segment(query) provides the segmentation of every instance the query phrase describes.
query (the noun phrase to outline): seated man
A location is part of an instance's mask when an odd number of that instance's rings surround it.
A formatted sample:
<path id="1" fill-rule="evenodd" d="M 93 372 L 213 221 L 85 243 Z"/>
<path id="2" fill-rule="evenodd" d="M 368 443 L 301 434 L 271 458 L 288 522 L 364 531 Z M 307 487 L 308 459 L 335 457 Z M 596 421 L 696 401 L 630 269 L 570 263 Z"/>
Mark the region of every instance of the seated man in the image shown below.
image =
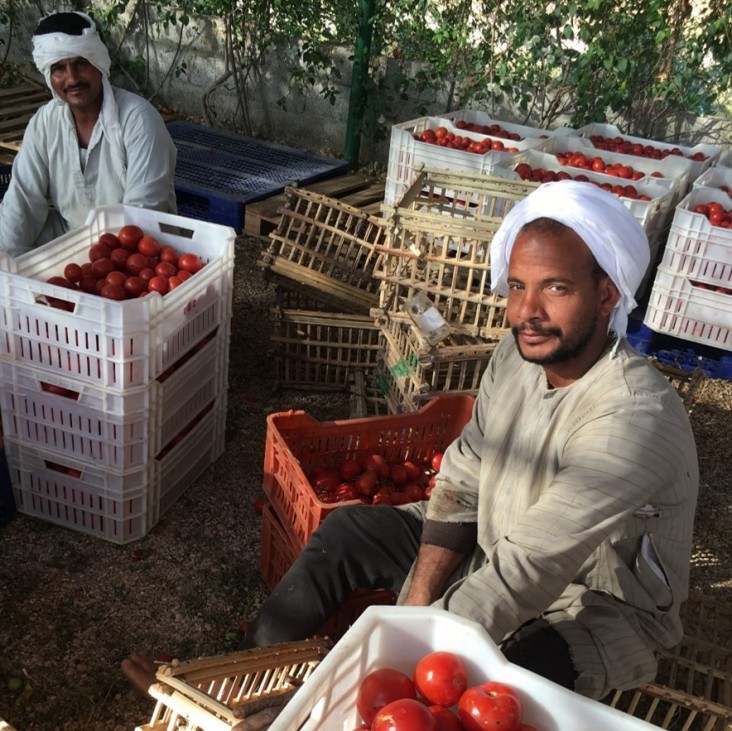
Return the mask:
<path id="1" fill-rule="evenodd" d="M 511 333 L 500 342 L 483 377 L 471 420 L 446 451 L 430 501 L 399 507 L 345 506 L 330 514 L 259 611 L 244 637 L 244 646 L 259 646 L 309 637 L 355 588 L 382 588 L 400 592 L 399 604 L 438 607 L 480 623 L 511 661 L 589 697 L 600 699 L 612 688 L 632 688 L 652 679 L 656 672 L 655 648 L 674 646 L 683 634 L 678 610 L 687 593 L 698 471 L 694 440 L 683 402 L 663 376 L 624 341 L 628 314 L 635 305 L 633 295 L 649 262 L 646 234 L 620 200 L 588 183 L 567 181 L 543 185 L 509 211 L 491 246 L 492 289 L 506 295 Z M 151 680 L 148 661 L 135 655 L 124 663 L 124 672 L 143 690 Z"/>
<path id="2" fill-rule="evenodd" d="M 33 58 L 53 94 L 53 100 L 39 109 L 28 124 L 21 148 L 14 162 L 10 184 L 0 207 L 0 248 L 12 256 L 17 256 L 83 224 L 90 209 L 103 205 L 120 203 L 169 212 L 176 212 L 174 181 L 176 149 L 160 115 L 149 102 L 138 95 L 111 86 L 109 82 L 110 58 L 91 18 L 80 12 L 63 12 L 42 18 L 35 32 Z"/>

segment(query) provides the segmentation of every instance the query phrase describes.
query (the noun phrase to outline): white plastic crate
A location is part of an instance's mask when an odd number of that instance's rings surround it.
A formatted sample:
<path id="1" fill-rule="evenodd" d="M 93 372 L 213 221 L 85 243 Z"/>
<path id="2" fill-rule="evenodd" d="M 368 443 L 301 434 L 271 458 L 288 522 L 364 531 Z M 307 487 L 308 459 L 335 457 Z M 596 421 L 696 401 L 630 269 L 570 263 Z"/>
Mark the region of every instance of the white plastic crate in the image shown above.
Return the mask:
<path id="1" fill-rule="evenodd" d="M 84 464 L 89 463 L 118 472 L 145 466 L 188 423 L 208 404 L 214 401 L 225 388 L 228 366 L 228 337 L 225 330 L 220 337 L 215 332 L 211 341 L 204 340 L 191 351 L 191 356 L 163 381 L 119 392 L 79 380 L 48 373 L 35 367 L 10 361 L 0 361 L 0 408 L 5 435 Z"/>
<path id="2" fill-rule="evenodd" d="M 153 488 L 151 495 L 150 522 L 148 530 L 155 526 L 166 513 L 206 470 L 224 453 L 227 400 L 227 395 L 225 391 L 200 414 L 200 421 L 187 433 L 176 439 L 170 452 L 155 460 L 153 467 L 154 471 Z"/>
<path id="3" fill-rule="evenodd" d="M 732 230 L 713 225 L 704 214 L 692 212 L 695 205 L 716 201 L 728 209 L 732 209 L 732 199 L 722 190 L 711 188 L 696 188 L 675 208 L 661 264 L 670 270 L 704 283 L 732 289 Z"/>
<path id="4" fill-rule="evenodd" d="M 506 131 L 519 134 L 523 138 L 546 138 L 558 136 L 576 135 L 575 130 L 565 127 L 558 128 L 554 130 L 539 128 L 526 125 L 511 123 L 493 118 L 488 114 L 479 110 L 464 109 L 443 114 L 442 117 L 453 122 L 460 120 L 473 124 L 485 125 L 490 126 L 496 124 L 500 125 Z"/>
<path id="5" fill-rule="evenodd" d="M 142 467 L 120 472 L 114 472 L 7 438 L 4 443 L 17 511 L 64 527 L 120 544 L 124 544 L 143 538 L 205 470 L 223 454 L 227 401 L 225 391 L 174 437 L 166 449 Z"/>
<path id="6" fill-rule="evenodd" d="M 484 174 L 489 175 L 498 161 L 507 157 L 511 152 L 493 151 L 482 155 L 461 150 L 448 148 L 414 139 L 414 135 L 422 132 L 426 129 L 435 129 L 440 126 L 444 126 L 445 120 L 437 117 L 425 117 L 392 126 L 384 201 L 385 205 L 395 205 L 416 176 L 420 167 Z M 520 150 L 543 145 L 546 141 L 537 137 L 516 142 L 511 142 L 506 146 L 515 146 Z M 464 131 L 460 133 L 478 140 L 487 136 Z"/>
<path id="7" fill-rule="evenodd" d="M 678 148 L 686 159 L 699 152 L 705 155 L 707 159 L 703 161 L 690 160 L 690 177 L 689 182 L 693 182 L 697 177 L 709 167 L 717 162 L 723 149 L 718 145 L 704 144 L 693 146 L 686 146 L 633 136 L 621 132 L 617 126 L 604 123 L 592 123 L 575 130 L 584 137 L 599 136 L 612 138 L 619 137 L 632 143 L 640 144 L 644 146 L 650 145 L 660 150 L 671 150 Z M 677 155 L 673 157 L 681 157 Z"/>
<path id="8" fill-rule="evenodd" d="M 90 211 L 86 224 L 15 260 L 15 273 L 0 272 L 0 299 L 4 313 L 0 321 L 0 357 L 32 365 L 52 373 L 83 379 L 116 390 L 148 384 L 230 316 L 233 279 L 235 231 L 227 227 L 129 206 L 111 205 Z M 82 292 L 47 284 L 45 279 L 62 273 L 66 263 L 86 261 L 89 247 L 105 232 L 115 232 L 128 223 L 137 225 L 164 244 L 173 246 L 181 252 L 194 252 L 206 262 L 205 267 L 163 298 L 155 293 L 139 299 L 118 302 Z M 49 306 L 43 301 L 46 296 L 69 302 L 72 312 Z"/>
<path id="9" fill-rule="evenodd" d="M 692 279 L 660 265 L 657 270 L 647 306 L 644 322 L 652 330 L 668 334 L 684 340 L 692 341 L 723 350 L 732 350 L 732 294 L 716 291 L 695 285 Z"/>
<path id="10" fill-rule="evenodd" d="M 732 147 L 729 147 L 723 150 L 716 164 L 719 167 L 732 167 Z"/>
<path id="11" fill-rule="evenodd" d="M 465 662 L 469 686 L 489 679 L 512 685 L 520 693 L 524 710 L 524 721 L 542 731 L 557 731 L 561 729 L 592 729 L 596 731 L 658 731 L 657 727 L 623 712 L 576 694 L 531 672 L 508 662 L 480 625 L 439 609 L 415 607 L 369 607 L 324 659 L 270 727 L 271 731 L 352 731 L 359 723 L 356 700 L 359 683 L 366 674 L 378 668 L 390 667 L 411 675 L 418 660 L 427 653 L 438 650 L 454 652 Z"/>
<path id="12" fill-rule="evenodd" d="M 546 143 L 546 151 L 552 153 L 581 152 L 589 158 L 599 157 L 606 163 L 618 163 L 629 166 L 644 175 L 647 180 L 652 181 L 673 191 L 672 204 L 681 199 L 686 193 L 691 181 L 692 162 L 686 158 L 677 156 L 669 156 L 664 159 L 660 160 L 612 152 L 595 148 L 588 139 L 568 136 L 554 137 Z M 585 142 L 585 146 L 577 146 L 577 139 L 581 139 Z M 613 176 L 606 176 L 617 182 L 618 178 Z"/>
<path id="13" fill-rule="evenodd" d="M 29 515 L 119 544 L 123 544 L 142 538 L 152 526 L 150 522 L 150 505 L 152 465 L 116 474 L 90 464 L 82 465 L 76 461 L 6 437 L 4 443 L 16 508 L 21 513 Z"/>
<path id="14" fill-rule="evenodd" d="M 709 168 L 696 179 L 693 184 L 694 189 L 706 187 L 715 189 L 719 189 L 724 185 L 732 190 L 732 167 L 719 166 Z M 732 207 L 732 196 L 728 196 L 727 201 L 728 205 L 725 207 Z"/>

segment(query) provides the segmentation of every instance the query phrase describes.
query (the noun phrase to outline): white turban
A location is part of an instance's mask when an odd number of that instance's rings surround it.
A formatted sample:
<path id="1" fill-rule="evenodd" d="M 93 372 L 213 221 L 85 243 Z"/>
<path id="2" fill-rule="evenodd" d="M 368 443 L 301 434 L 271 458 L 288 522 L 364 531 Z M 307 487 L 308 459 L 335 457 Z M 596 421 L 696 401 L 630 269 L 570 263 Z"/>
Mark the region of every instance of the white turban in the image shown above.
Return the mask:
<path id="1" fill-rule="evenodd" d="M 89 16 L 76 10 L 75 13 L 87 21 L 90 26 L 83 29 L 81 36 L 64 33 L 60 31 L 33 36 L 33 59 L 35 64 L 44 77 L 56 100 L 62 103 L 54 91 L 50 81 L 51 68 L 53 64 L 66 59 L 77 57 L 83 57 L 99 70 L 104 80 L 108 80 L 111 62 L 108 50 L 98 34 L 95 24 Z"/>
<path id="2" fill-rule="evenodd" d="M 504 219 L 491 244 L 491 269 L 492 291 L 504 296 L 508 294 L 508 264 L 516 237 L 524 225 L 539 218 L 548 218 L 558 221 L 573 230 L 589 248 L 599 265 L 608 275 L 620 292 L 620 298 L 610 317 L 609 327 L 620 339 L 626 335 L 629 314 L 636 305 L 634 296 L 649 265 L 650 251 L 646 233 L 633 215 L 616 196 L 603 190 L 591 183 L 567 180 L 543 184 L 512 208 Z"/>
<path id="3" fill-rule="evenodd" d="M 100 118 L 103 129 L 123 167 L 126 168 L 126 157 L 119 120 L 118 109 L 109 77 L 111 64 L 108 50 L 98 34 L 94 21 L 87 15 L 78 11 L 73 11 L 88 22 L 88 27 L 84 28 L 81 35 L 68 34 L 59 31 L 33 36 L 33 61 L 43 76 L 58 105 L 64 103 L 56 93 L 51 83 L 51 66 L 63 60 L 78 57 L 84 58 L 102 74 L 103 101 Z"/>

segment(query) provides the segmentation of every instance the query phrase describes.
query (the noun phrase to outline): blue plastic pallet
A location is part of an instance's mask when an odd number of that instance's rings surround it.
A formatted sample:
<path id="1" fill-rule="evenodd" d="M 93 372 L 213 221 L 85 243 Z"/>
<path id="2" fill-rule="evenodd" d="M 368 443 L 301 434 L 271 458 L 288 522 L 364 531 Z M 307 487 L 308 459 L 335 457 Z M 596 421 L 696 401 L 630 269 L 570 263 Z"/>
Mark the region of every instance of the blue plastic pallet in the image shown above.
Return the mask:
<path id="1" fill-rule="evenodd" d="M 699 369 L 708 377 L 717 379 L 732 380 L 732 352 L 714 348 L 697 343 L 684 340 L 662 333 L 655 332 L 636 317 L 631 317 L 628 324 L 627 339 L 631 346 L 647 357 L 653 357 L 663 364 L 689 372 Z"/>
<path id="2" fill-rule="evenodd" d="M 238 231 L 243 230 L 245 205 L 281 192 L 286 185 L 295 184 L 301 185 L 348 172 L 348 162 L 309 153 L 304 151 L 275 145 L 225 131 L 176 120 L 167 125 L 178 152 L 175 181 L 179 215 L 231 226 Z"/>

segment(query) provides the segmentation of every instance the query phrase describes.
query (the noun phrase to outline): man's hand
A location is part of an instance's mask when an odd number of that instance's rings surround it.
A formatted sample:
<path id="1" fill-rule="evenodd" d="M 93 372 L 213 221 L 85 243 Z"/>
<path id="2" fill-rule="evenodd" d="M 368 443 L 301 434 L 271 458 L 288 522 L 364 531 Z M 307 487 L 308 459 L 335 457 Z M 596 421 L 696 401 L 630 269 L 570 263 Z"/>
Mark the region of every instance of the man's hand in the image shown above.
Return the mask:
<path id="1" fill-rule="evenodd" d="M 235 717 L 245 719 L 233 726 L 232 731 L 264 731 L 269 728 L 298 689 L 294 688 L 284 693 L 258 699 L 238 708 L 234 712 Z"/>

